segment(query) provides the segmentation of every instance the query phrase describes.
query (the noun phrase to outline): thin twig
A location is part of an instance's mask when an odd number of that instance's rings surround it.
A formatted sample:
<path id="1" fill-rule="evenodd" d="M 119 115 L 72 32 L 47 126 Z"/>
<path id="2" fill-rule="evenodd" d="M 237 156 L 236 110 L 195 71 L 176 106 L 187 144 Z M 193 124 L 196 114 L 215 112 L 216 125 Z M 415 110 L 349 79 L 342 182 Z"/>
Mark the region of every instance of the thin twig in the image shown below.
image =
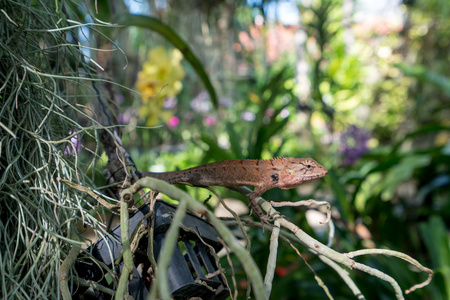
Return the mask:
<path id="1" fill-rule="evenodd" d="M 366 299 L 359 289 L 356 285 L 352 278 L 350 277 L 349 272 L 344 269 L 332 260 L 322 255 L 318 255 L 318 258 L 335 270 L 338 274 L 344 281 L 346 284 L 357 298 L 359 300 L 364 300 Z"/>
<path id="2" fill-rule="evenodd" d="M 226 280 L 225 273 L 224 275 L 224 270 L 221 265 L 220 263 L 220 259 L 217 254 L 214 248 L 209 244 L 204 241 L 204 240 L 197 231 L 193 228 L 184 226 L 183 224 L 180 224 L 180 228 L 184 230 L 185 232 L 189 232 L 195 235 L 199 241 L 207 247 L 209 248 L 211 254 L 214 256 L 216 265 L 219 268 L 214 273 L 210 273 L 205 275 L 206 278 L 211 278 L 216 276 L 221 275 L 224 280 L 226 283 L 230 291 L 230 297 L 231 295 L 231 291 Z"/>
<path id="3" fill-rule="evenodd" d="M 357 256 L 366 255 L 372 255 L 379 254 L 396 257 L 406 261 L 417 267 L 420 271 L 425 272 L 429 274 L 427 280 L 421 283 L 414 285 L 409 289 L 405 291 L 405 294 L 408 294 L 415 290 L 423 287 L 427 285 L 431 282 L 433 276 L 433 272 L 431 269 L 427 268 L 422 265 L 416 260 L 404 253 L 392 250 L 384 249 L 363 249 L 344 254 L 350 258 L 353 258 Z"/>
<path id="4" fill-rule="evenodd" d="M 328 287 L 327 287 L 323 281 L 317 274 L 300 252 L 289 240 L 287 242 L 291 247 L 303 261 L 305 264 L 311 271 L 314 275 L 314 277 L 318 284 L 324 291 L 327 296 L 330 300 L 333 300 L 333 298 L 329 291 Z"/>
<path id="5" fill-rule="evenodd" d="M 61 295 L 62 295 L 63 300 L 68 300 L 72 299 L 71 293 L 69 289 L 69 272 L 76 260 L 80 251 L 80 250 L 77 246 L 73 245 L 64 261 L 62 263 L 60 269 L 60 275 L 59 275 Z"/>
<path id="6" fill-rule="evenodd" d="M 272 231 L 270 239 L 269 251 L 269 258 L 268 256 L 266 275 L 265 274 L 264 283 L 266 296 L 269 300 L 272 288 L 272 283 L 274 276 L 276 266 L 278 247 L 278 239 L 280 231 L 280 226 L 279 222 L 275 220 L 273 225 L 275 225 Z"/>
<path id="7" fill-rule="evenodd" d="M 329 202 L 325 201 L 319 201 L 312 199 L 308 199 L 310 200 L 303 200 L 294 202 L 288 201 L 274 202 L 276 201 L 270 201 L 270 204 L 274 207 L 301 207 L 320 206 L 325 205 L 327 209 L 326 214 L 327 216 L 325 222 L 320 222 L 321 224 L 326 223 L 328 223 L 331 218 L 331 206 Z"/>
<path id="8" fill-rule="evenodd" d="M 153 196 L 150 199 L 150 222 L 148 222 L 148 232 L 149 230 L 148 239 L 148 247 L 147 256 L 152 266 L 154 274 L 156 274 L 158 269 L 157 270 L 157 265 L 156 260 L 154 256 L 153 244 L 154 234 L 154 225 L 155 221 L 154 212 L 154 208 L 156 201 L 156 195 L 152 192 Z"/>
<path id="9" fill-rule="evenodd" d="M 129 232 L 129 220 L 128 203 L 125 201 L 121 201 L 120 219 L 121 235 L 123 251 L 123 267 L 122 272 L 120 276 L 119 283 L 116 292 L 116 298 L 121 300 L 125 298 L 128 293 L 128 288 L 129 276 L 133 269 L 133 255 L 131 251 L 130 239 Z"/>
<path id="10" fill-rule="evenodd" d="M 78 277 L 74 276 L 76 277 L 73 277 L 74 282 L 81 286 L 89 287 L 93 289 L 107 294 L 113 296 L 115 296 L 115 291 L 104 286 L 94 281 L 88 280 Z M 73 298 L 68 298 L 71 299 Z"/>
<path id="11" fill-rule="evenodd" d="M 57 181 L 61 182 L 73 188 L 86 193 L 88 194 L 98 202 L 108 209 L 117 209 L 121 206 L 117 204 L 112 204 L 108 202 L 99 196 L 94 193 L 90 188 L 77 184 L 65 179 L 57 178 Z"/>
<path id="12" fill-rule="evenodd" d="M 219 200 L 225 209 L 232 214 L 232 215 L 236 221 L 241 231 L 246 242 L 246 247 L 248 252 L 250 253 L 251 247 L 251 241 L 241 221 L 241 218 L 230 208 L 228 206 L 220 195 L 218 195 L 216 191 L 213 189 L 209 187 L 204 187 L 213 193 Z"/>
<path id="13" fill-rule="evenodd" d="M 238 294 L 237 285 L 234 268 L 230 255 L 230 253 L 229 249 L 223 240 L 219 237 L 217 237 L 217 238 L 222 245 L 225 250 L 228 263 L 231 269 L 231 276 L 234 288 L 234 297 L 232 293 L 231 295 L 231 290 L 227 282 L 227 285 L 230 291 L 230 297 L 232 300 L 237 299 Z"/>

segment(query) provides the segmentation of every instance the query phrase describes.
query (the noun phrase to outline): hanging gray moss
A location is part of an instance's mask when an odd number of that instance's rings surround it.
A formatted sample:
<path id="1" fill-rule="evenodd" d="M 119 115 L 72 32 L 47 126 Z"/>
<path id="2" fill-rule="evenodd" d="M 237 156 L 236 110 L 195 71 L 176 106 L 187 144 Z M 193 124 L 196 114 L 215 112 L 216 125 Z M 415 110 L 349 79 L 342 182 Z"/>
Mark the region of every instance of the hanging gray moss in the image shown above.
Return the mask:
<path id="1" fill-rule="evenodd" d="M 81 115 L 87 123 L 94 123 L 76 104 L 78 94 L 85 94 L 88 90 L 93 94 L 91 84 L 86 76 L 89 72 L 82 60 L 83 55 L 76 44 L 77 28 L 67 28 L 74 25 L 67 22 L 67 3 L 56 1 L 12 1 L 0 0 L 0 176 L 0 299 L 60 299 L 60 267 L 69 250 L 80 238 L 75 233 L 75 224 L 81 220 L 86 224 L 95 225 L 97 221 L 87 213 L 88 205 L 86 195 L 59 182 L 58 177 L 88 186 L 87 180 L 78 165 L 81 148 L 80 137 L 89 132 L 76 121 Z"/>

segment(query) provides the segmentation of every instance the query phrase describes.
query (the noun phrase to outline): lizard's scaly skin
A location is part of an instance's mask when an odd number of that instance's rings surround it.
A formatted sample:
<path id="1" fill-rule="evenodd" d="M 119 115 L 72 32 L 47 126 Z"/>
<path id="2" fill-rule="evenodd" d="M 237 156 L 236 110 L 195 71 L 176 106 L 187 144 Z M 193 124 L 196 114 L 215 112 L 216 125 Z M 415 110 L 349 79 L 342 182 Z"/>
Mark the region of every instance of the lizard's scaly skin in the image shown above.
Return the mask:
<path id="1" fill-rule="evenodd" d="M 242 186 L 254 186 L 255 188 L 248 198 L 251 206 L 262 222 L 268 222 L 270 218 L 265 216 L 255 200 L 266 191 L 276 187 L 284 189 L 290 189 L 296 187 L 304 182 L 325 176 L 328 172 L 328 170 L 311 158 L 293 158 L 286 157 L 267 160 L 228 160 L 210 163 L 203 165 L 183 170 L 159 173 L 149 172 L 141 172 L 141 177 L 151 177 L 163 180 L 171 184 L 183 183 L 201 187 L 212 186 L 223 186 L 227 187 Z"/>

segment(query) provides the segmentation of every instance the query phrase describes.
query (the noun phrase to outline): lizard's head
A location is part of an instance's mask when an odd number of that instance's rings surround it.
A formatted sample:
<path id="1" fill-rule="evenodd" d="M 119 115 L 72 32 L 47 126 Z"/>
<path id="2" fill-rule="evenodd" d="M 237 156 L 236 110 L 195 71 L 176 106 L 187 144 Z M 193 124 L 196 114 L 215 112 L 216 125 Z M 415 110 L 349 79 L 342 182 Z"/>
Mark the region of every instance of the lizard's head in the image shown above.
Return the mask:
<path id="1" fill-rule="evenodd" d="M 284 189 L 289 189 L 299 185 L 304 182 L 325 176 L 329 171 L 324 167 L 311 158 L 291 158 L 289 159 L 285 159 L 284 163 L 285 163 L 283 175 L 283 180 L 280 180 L 281 186 L 280 187 Z"/>

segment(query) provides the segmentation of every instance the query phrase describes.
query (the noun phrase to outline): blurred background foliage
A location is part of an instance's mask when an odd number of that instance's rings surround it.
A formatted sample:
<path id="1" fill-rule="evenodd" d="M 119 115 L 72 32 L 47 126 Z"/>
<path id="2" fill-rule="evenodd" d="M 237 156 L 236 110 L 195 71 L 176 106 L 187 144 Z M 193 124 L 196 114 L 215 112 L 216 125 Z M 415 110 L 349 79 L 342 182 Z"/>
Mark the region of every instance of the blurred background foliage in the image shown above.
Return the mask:
<path id="1" fill-rule="evenodd" d="M 436 272 L 430 285 L 409 295 L 407 299 L 450 299 L 450 240 L 449 236 L 450 198 L 450 71 L 448 67 L 450 42 L 450 3 L 445 0 L 378 1 L 385 6 L 368 5 L 367 1 L 335 0 L 288 1 L 242 0 L 213 0 L 111 1 L 99 0 L 86 3 L 98 20 L 126 25 L 115 27 L 95 27 L 103 35 L 87 34 L 88 43 L 100 48 L 109 44 L 108 37 L 122 50 L 114 52 L 113 80 L 142 94 L 117 88 L 115 98 L 120 111 L 119 120 L 125 127 L 123 140 L 139 170 L 164 171 L 182 169 L 217 160 L 246 158 L 265 159 L 276 156 L 313 157 L 331 171 L 323 180 L 291 190 L 274 190 L 265 194 L 265 198 L 282 201 L 308 199 L 329 200 L 333 207 L 333 218 L 336 228 L 333 249 L 343 252 L 372 247 L 385 248 L 405 252 Z M 317 299 L 325 297 L 310 271 L 290 247 L 281 246 L 278 258 L 278 265 L 272 295 L 274 299 Z M 361 257 L 359 261 L 378 268 L 395 278 L 404 290 L 426 277 L 398 259 L 382 257 Z M 335 299 L 352 299 L 350 291 L 337 275 L 311 254 L 303 252 L 304 257 L 326 284 Z M 393 299 L 392 289 L 386 283 L 359 273 L 351 274 L 367 299 Z M 251 230 L 253 255 L 263 273 L 268 254 L 268 235 L 263 236 L 259 230 Z M 284 215 L 319 240 L 326 241 L 324 233 L 313 228 L 303 210 L 281 209 Z M 245 274 L 236 260 L 235 268 L 242 299 L 245 295 Z M 138 25 L 123 17 L 125 12 L 150 17 Z M 201 199 L 207 198 L 207 192 L 189 188 L 190 192 Z M 84 10 L 78 10 L 80 19 L 91 22 Z M 86 136 L 83 144 L 86 149 L 95 147 Z M 221 195 L 240 197 L 224 189 Z M 101 52 L 92 51 L 89 55 L 95 59 Z"/>
<path id="2" fill-rule="evenodd" d="M 313 157 L 331 170 L 323 180 L 293 191 L 270 191 L 265 195 L 267 199 L 286 200 L 313 198 L 332 202 L 336 232 L 334 248 L 340 252 L 370 247 L 389 248 L 407 253 L 435 271 L 435 277 L 430 285 L 409 295 L 407 299 L 450 299 L 449 183 L 450 147 L 450 71 L 448 67 L 450 40 L 450 4 L 445 0 L 391 2 L 382 0 L 378 6 L 362 1 L 339 0 L 305 1 L 246 1 L 242 0 L 190 1 L 173 0 L 140 2 L 129 1 L 97 1 L 103 10 L 111 12 L 105 21 L 115 21 L 122 10 L 156 19 L 172 29 L 171 34 L 146 26 L 128 26 L 115 32 L 117 43 L 128 57 L 128 67 L 124 69 L 123 57 L 117 56 L 114 79 L 145 94 L 138 75 L 150 67 L 164 78 L 160 85 L 167 85 L 154 99 L 126 91 L 117 91 L 121 109 L 120 120 L 128 126 L 123 140 L 140 170 L 166 171 L 185 168 L 212 161 L 243 158 L 265 159 L 277 156 Z M 324 298 L 312 275 L 290 247 L 281 247 L 273 294 L 276 299 Z M 417 272 L 404 263 L 391 258 L 365 257 L 360 260 L 392 275 L 404 289 L 424 279 L 424 275 Z M 303 254 L 337 299 L 352 298 L 349 290 L 338 277 L 314 257 Z M 352 275 L 368 299 L 392 299 L 392 289 L 383 282 L 357 273 Z M 170 76 L 168 56 L 175 46 L 181 50 L 188 48 L 199 61 L 180 61 L 184 76 Z M 268 255 L 267 238 L 257 230 L 252 231 L 252 253 L 260 266 L 264 266 Z M 311 228 L 303 211 L 287 209 L 282 213 L 321 240 L 326 238 Z M 216 95 L 206 88 L 207 83 L 196 71 L 204 67 Z M 152 66 L 148 53 L 166 50 Z M 238 268 L 239 286 L 245 288 L 244 272 Z M 207 197 L 206 191 L 189 190 L 201 199 Z M 172 32 L 185 44 L 180 47 L 173 42 Z M 160 125 L 151 129 L 143 126 Z M 164 94 L 175 89 L 176 93 Z"/>

